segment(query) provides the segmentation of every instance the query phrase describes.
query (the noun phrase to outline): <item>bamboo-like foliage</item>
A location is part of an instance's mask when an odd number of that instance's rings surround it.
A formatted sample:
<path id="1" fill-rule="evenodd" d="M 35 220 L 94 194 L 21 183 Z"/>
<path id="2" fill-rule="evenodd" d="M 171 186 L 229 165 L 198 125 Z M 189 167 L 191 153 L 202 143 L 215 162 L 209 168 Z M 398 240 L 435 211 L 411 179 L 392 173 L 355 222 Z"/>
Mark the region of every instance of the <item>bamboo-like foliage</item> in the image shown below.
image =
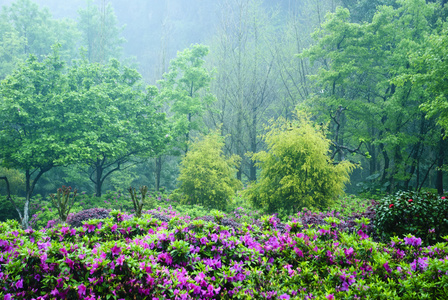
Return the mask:
<path id="1" fill-rule="evenodd" d="M 280 118 L 272 123 L 267 132 L 263 137 L 267 145 L 267 151 L 263 151 L 253 154 L 252 157 L 261 169 L 259 180 L 248 187 L 244 193 L 247 197 L 256 207 L 260 207 L 271 213 L 284 209 L 290 212 L 296 212 L 304 207 L 315 207 L 323 209 L 329 206 L 335 197 L 343 193 L 345 184 L 349 182 L 349 175 L 356 165 L 346 161 L 336 163 L 331 159 L 329 150 L 331 141 L 325 137 L 321 128 L 313 124 L 307 115 L 297 110 L 297 119 L 292 121 Z"/>
<path id="2" fill-rule="evenodd" d="M 50 195 L 53 205 L 55 205 L 58 211 L 59 218 L 61 222 L 65 223 L 69 214 L 71 209 L 73 206 L 77 193 L 77 189 L 75 188 L 71 198 L 71 193 L 72 187 L 61 186 L 63 187 L 58 189 L 56 195 L 54 194 L 50 194 Z"/>

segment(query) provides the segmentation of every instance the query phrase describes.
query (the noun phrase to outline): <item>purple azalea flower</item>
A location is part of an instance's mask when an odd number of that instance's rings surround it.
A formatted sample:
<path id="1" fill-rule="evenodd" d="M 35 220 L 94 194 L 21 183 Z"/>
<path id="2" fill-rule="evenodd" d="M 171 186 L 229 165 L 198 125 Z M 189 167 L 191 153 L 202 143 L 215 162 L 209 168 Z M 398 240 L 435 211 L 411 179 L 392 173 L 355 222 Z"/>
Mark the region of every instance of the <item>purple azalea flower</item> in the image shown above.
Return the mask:
<path id="1" fill-rule="evenodd" d="M 346 249 L 348 248 L 344 248 L 344 253 L 347 259 L 348 258 L 349 258 L 353 256 L 354 254 L 354 250 L 351 246 L 350 248 Z"/>
<path id="2" fill-rule="evenodd" d="M 65 262 L 65 264 L 66 262 L 70 269 L 71 268 L 72 269 L 74 265 L 74 261 L 70 260 L 72 259 L 66 258 Z"/>
<path id="3" fill-rule="evenodd" d="M 279 299 L 283 299 L 288 300 L 290 299 L 290 296 L 289 295 L 285 293 L 286 294 L 281 294 L 283 295 L 279 296 Z"/>
<path id="4" fill-rule="evenodd" d="M 125 261 L 125 257 L 124 255 L 120 255 L 117 259 L 116 262 L 117 260 L 117 265 L 123 265 L 124 259 Z"/>
<path id="5" fill-rule="evenodd" d="M 16 288 L 20 289 L 18 288 L 23 288 L 23 279 L 21 279 L 17 281 L 15 285 L 16 287 Z"/>
<path id="6" fill-rule="evenodd" d="M 62 227 L 60 230 L 60 232 L 64 235 L 68 233 L 70 229 L 68 228 L 70 227 Z"/>
<path id="7" fill-rule="evenodd" d="M 409 245 L 417 247 L 421 245 L 422 243 L 422 242 L 421 238 L 417 238 L 413 236 L 411 237 L 406 237 L 404 238 L 405 244 L 405 245 Z"/>
<path id="8" fill-rule="evenodd" d="M 113 246 L 110 250 L 113 255 L 119 255 L 121 253 L 121 249 L 119 246 L 118 248 L 116 244 L 115 243 L 114 248 Z"/>
<path id="9" fill-rule="evenodd" d="M 388 273 L 392 273 L 392 271 L 388 264 L 388 262 L 387 262 L 383 264 L 383 266 L 386 270 Z"/>
<path id="10" fill-rule="evenodd" d="M 419 257 L 417 262 L 419 266 L 422 271 L 425 271 L 428 266 L 428 258 L 426 257 L 419 258 L 421 257 Z"/>
<path id="11" fill-rule="evenodd" d="M 415 259 L 411 264 L 410 263 L 411 269 L 412 271 L 416 271 L 417 263 Z"/>
<path id="12" fill-rule="evenodd" d="M 81 298 L 84 294 L 85 296 L 86 289 L 85 285 L 82 284 L 78 286 L 78 293 Z"/>

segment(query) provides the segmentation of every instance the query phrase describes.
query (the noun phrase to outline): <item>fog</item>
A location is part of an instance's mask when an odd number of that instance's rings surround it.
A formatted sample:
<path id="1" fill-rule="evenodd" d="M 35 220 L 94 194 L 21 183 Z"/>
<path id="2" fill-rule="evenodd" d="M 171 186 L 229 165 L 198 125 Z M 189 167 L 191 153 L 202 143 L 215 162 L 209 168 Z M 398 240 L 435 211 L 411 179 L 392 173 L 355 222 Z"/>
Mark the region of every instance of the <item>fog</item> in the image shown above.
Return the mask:
<path id="1" fill-rule="evenodd" d="M 346 189 L 351 192 L 368 191 L 393 192 L 400 188 L 417 190 L 433 188 L 441 192 L 447 181 L 443 174 L 447 158 L 445 134 L 448 121 L 439 116 L 438 103 L 431 100 L 442 96 L 443 84 L 437 85 L 441 76 L 422 75 L 429 64 L 446 74 L 437 53 L 444 53 L 434 41 L 445 36 L 448 11 L 445 0 L 424 1 L 420 0 L 168 0 L 70 0 L 0 0 L 2 11 L 0 23 L 0 80 L 10 77 L 4 84 L 4 105 L 11 105 L 0 117 L 13 125 L 0 127 L 0 137 L 8 141 L 10 135 L 19 133 L 6 130 L 20 128 L 25 111 L 25 105 L 13 102 L 29 98 L 14 97 L 22 65 L 32 54 L 40 64 L 53 53 L 52 46 L 57 45 L 62 64 L 70 68 L 75 60 L 88 62 L 87 70 L 97 63 L 104 67 L 113 59 L 138 71 L 139 75 L 128 77 L 130 82 L 141 75 L 144 85 L 154 85 L 148 98 L 155 97 L 162 103 L 157 110 L 166 114 L 168 123 L 160 127 L 179 144 L 166 144 L 172 149 L 132 156 L 140 161 L 113 162 L 102 171 L 111 176 L 104 181 L 105 190 L 124 189 L 119 184 L 146 185 L 157 190 L 161 185 L 171 191 L 176 188 L 180 161 L 188 149 L 187 145 L 203 134 L 217 129 L 225 139 L 224 153 L 239 156 L 240 164 L 235 176 L 244 184 L 257 181 L 262 171 L 250 155 L 267 149 L 264 137 L 273 119 L 295 120 L 295 109 L 308 113 L 330 142 L 328 152 L 335 165 L 346 161 L 356 165 Z M 95 189 L 88 177 L 79 175 L 79 168 L 89 171 L 92 179 L 97 170 L 78 160 L 71 165 L 51 166 L 36 185 L 36 190 L 43 194 L 53 191 L 62 184 L 71 184 L 89 192 Z M 23 167 L 12 159 L 9 166 L 23 173 Z M 11 159 L 0 152 L 0 159 Z M 59 95 L 69 102 L 68 94 Z M 36 108 L 31 100 L 30 111 Z M 43 166 L 31 165 L 37 170 Z M 423 57 L 414 53 L 427 53 Z"/>

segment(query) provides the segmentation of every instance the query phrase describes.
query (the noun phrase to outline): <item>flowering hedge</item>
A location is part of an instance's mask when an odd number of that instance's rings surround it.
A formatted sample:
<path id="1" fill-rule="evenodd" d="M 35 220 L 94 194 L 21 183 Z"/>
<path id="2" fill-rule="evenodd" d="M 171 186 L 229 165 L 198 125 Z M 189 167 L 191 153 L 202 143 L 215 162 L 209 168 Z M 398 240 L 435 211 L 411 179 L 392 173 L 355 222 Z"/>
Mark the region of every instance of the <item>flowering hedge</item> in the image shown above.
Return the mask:
<path id="1" fill-rule="evenodd" d="M 367 234 L 368 219 L 358 220 L 356 230 L 350 232 L 341 228 L 341 220 L 331 216 L 325 217 L 325 224 L 304 227 L 300 221 L 301 215 L 284 225 L 273 216 L 249 223 L 233 224 L 217 212 L 210 220 L 194 220 L 171 211 L 143 215 L 140 219 L 114 211 L 110 219 L 88 220 L 82 227 L 74 228 L 61 225 L 40 231 L 22 230 L 16 220 L 0 224 L 0 299 L 251 299 L 358 299 L 362 298 L 407 299 L 445 299 L 448 295 L 448 247 L 446 242 L 423 248 L 421 239 L 409 235 L 402 239 L 395 237 L 387 244 L 374 242 Z"/>
<path id="2" fill-rule="evenodd" d="M 443 236 L 448 235 L 448 200 L 445 196 L 441 197 L 434 193 L 428 192 L 424 192 L 403 191 L 389 196 L 385 197 L 379 201 L 378 205 L 375 207 L 376 215 L 374 220 L 374 224 L 382 239 L 389 239 L 394 236 L 402 237 L 407 234 L 411 233 L 423 239 L 423 243 L 427 245 L 443 241 Z"/>

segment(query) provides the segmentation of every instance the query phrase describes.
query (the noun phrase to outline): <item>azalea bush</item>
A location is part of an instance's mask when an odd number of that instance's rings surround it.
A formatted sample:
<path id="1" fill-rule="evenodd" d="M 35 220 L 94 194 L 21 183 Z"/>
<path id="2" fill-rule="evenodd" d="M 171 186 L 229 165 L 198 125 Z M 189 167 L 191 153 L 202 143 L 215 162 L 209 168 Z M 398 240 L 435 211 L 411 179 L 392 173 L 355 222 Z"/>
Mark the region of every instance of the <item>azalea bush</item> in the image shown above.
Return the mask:
<path id="1" fill-rule="evenodd" d="M 353 229 L 345 228 L 336 214 L 323 217 L 323 223 L 310 226 L 303 225 L 303 213 L 298 214 L 285 224 L 274 216 L 267 216 L 247 222 L 239 223 L 215 210 L 208 220 L 195 220 L 168 209 L 158 209 L 143 214 L 140 219 L 119 211 L 113 211 L 108 219 L 87 220 L 81 227 L 73 228 L 59 224 L 52 228 L 39 230 L 22 230 L 17 220 L 0 224 L 0 299 L 111 299 L 339 299 L 438 299 L 445 299 L 448 295 L 448 245 L 445 241 L 432 246 L 424 247 L 421 238 L 410 235 L 395 238 L 387 243 L 375 242 L 366 234 L 369 218 L 356 219 Z"/>
<path id="2" fill-rule="evenodd" d="M 384 239 L 389 239 L 394 236 L 404 237 L 407 234 L 413 234 L 422 238 L 425 244 L 432 244 L 442 241 L 442 236 L 448 235 L 448 199 L 439 196 L 435 193 L 429 192 L 415 192 L 411 191 L 405 192 L 401 191 L 393 195 L 387 196 L 380 200 L 376 210 L 375 226 L 380 236 Z"/>

